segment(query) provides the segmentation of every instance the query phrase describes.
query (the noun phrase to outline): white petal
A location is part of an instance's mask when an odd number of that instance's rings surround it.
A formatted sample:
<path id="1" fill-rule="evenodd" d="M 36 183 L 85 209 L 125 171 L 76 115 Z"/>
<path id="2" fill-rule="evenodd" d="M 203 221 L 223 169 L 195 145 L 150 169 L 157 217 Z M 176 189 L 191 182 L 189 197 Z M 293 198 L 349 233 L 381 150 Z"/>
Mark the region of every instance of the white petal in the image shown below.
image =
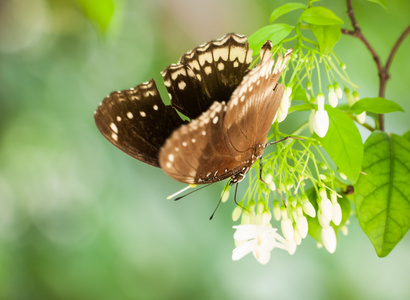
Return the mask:
<path id="1" fill-rule="evenodd" d="M 232 227 L 237 229 L 234 234 L 234 236 L 233 236 L 235 240 L 247 240 L 258 237 L 257 236 L 257 226 L 255 225 L 240 225 Z"/>
<path id="2" fill-rule="evenodd" d="M 317 110 L 315 114 L 313 124 L 313 128 L 315 132 L 318 136 L 323 138 L 326 134 L 328 130 L 329 126 L 329 119 L 328 114 L 326 110 Z"/>
<path id="3" fill-rule="evenodd" d="M 267 264 L 269 262 L 270 258 L 270 251 L 268 251 L 265 249 L 261 247 L 257 247 L 252 251 L 255 258 L 263 265 Z"/>
<path id="4" fill-rule="evenodd" d="M 234 249 L 232 255 L 232 260 L 235 261 L 239 260 L 240 259 L 252 251 L 256 245 L 256 241 L 254 240 L 247 242 Z"/>

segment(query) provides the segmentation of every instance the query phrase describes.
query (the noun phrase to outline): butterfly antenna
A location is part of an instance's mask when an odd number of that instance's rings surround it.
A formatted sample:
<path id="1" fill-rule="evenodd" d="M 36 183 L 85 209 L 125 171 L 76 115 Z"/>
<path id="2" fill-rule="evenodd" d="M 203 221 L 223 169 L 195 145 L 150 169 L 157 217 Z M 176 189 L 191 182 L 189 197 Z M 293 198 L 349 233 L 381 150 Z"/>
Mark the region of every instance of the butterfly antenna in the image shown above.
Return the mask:
<path id="1" fill-rule="evenodd" d="M 176 201 L 181 199 L 189 195 L 202 189 L 211 185 L 212 184 L 207 184 L 209 185 L 202 186 L 188 193 L 178 197 L 173 200 Z M 182 192 L 188 188 L 186 188 L 180 191 L 175 194 L 174 195 L 178 194 Z M 196 187 L 196 185 L 194 185 L 191 187 Z"/>
<path id="2" fill-rule="evenodd" d="M 282 142 L 290 138 L 301 140 L 305 140 L 304 139 L 299 137 L 293 136 L 286 136 L 286 137 L 276 141 L 267 143 L 265 146 L 265 147 L 268 146 Z"/>
<path id="3" fill-rule="evenodd" d="M 224 198 L 224 195 L 228 189 L 227 187 L 230 186 L 230 181 L 228 181 L 224 188 L 223 192 L 222 193 L 219 201 L 211 216 L 210 215 L 210 220 L 212 220 L 218 208 L 221 203 L 223 198 Z"/>

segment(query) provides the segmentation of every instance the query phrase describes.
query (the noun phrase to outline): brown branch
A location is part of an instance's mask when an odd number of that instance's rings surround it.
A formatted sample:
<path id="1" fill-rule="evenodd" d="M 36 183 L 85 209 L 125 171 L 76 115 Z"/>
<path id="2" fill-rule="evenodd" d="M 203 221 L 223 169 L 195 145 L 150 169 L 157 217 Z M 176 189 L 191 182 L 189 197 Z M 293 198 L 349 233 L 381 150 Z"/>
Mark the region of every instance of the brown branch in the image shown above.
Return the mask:
<path id="1" fill-rule="evenodd" d="M 356 19 L 352 5 L 351 0 L 346 0 L 347 6 L 347 13 L 351 21 L 352 25 L 354 29 L 352 30 L 343 29 L 340 31 L 344 34 L 352 36 L 357 38 L 361 40 L 364 44 L 371 54 L 376 64 L 378 70 L 379 84 L 379 96 L 384 98 L 387 81 L 390 79 L 389 70 L 392 61 L 400 45 L 410 32 L 410 26 L 407 27 L 396 42 L 393 47 L 384 66 L 383 65 L 377 53 L 368 40 L 364 37 Z M 378 115 L 379 123 L 379 129 L 384 131 L 384 117 L 383 113 Z"/>
<path id="2" fill-rule="evenodd" d="M 393 47 L 386 62 L 385 67 L 384 67 L 386 72 L 388 72 L 392 61 L 399 47 L 404 40 L 410 32 L 410 25 L 409 25 L 400 36 Z"/>

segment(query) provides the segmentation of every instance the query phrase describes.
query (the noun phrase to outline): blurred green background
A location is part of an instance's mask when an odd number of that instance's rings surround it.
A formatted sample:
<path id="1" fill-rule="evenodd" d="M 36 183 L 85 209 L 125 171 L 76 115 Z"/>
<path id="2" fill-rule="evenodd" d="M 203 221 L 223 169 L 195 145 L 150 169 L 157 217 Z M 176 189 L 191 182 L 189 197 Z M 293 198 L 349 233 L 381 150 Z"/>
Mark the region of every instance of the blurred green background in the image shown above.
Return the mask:
<path id="1" fill-rule="evenodd" d="M 152 1 L 110 0 L 0 0 L 0 299 L 410 299 L 409 270 L 410 239 L 407 235 L 388 257 L 380 260 L 352 215 L 348 236 L 339 235 L 337 252 L 332 255 L 317 247 L 313 239 L 307 238 L 292 257 L 282 250 L 273 251 L 269 265 L 262 266 L 250 255 L 237 262 L 232 262 L 233 234 L 231 215 L 234 204 L 232 199 L 220 207 L 213 221 L 208 220 L 219 199 L 222 182 L 177 202 L 166 200 L 166 196 L 184 187 L 166 176 L 162 171 L 134 160 L 108 143 L 98 131 L 93 121 L 93 112 L 101 100 L 111 91 L 128 88 L 154 77 L 164 93 L 160 72 L 169 64 L 176 63 L 181 55 L 197 45 L 231 32 L 249 35 L 267 23 L 271 11 L 286 1 L 243 0 L 231 1 L 156 0 Z M 396 39 L 408 24 L 410 15 L 409 0 L 388 1 L 388 14 L 376 4 L 363 1 L 353 1 L 358 21 L 384 61 Z M 410 38 L 406 39 L 398 52 L 391 68 L 391 79 L 387 88 L 386 98 L 399 102 L 407 112 L 386 115 L 386 129 L 400 135 L 409 129 Z M 335 49 L 348 66 L 348 70 L 362 97 L 377 96 L 377 73 L 371 57 L 359 41 L 343 35 Z M 344 1 L 324 1 L 319 3 L 332 9 L 345 20 L 344 28 L 349 27 Z M 298 14 L 291 14 L 278 20 L 292 24 Z M 282 127 L 283 132 L 293 122 L 290 118 Z"/>

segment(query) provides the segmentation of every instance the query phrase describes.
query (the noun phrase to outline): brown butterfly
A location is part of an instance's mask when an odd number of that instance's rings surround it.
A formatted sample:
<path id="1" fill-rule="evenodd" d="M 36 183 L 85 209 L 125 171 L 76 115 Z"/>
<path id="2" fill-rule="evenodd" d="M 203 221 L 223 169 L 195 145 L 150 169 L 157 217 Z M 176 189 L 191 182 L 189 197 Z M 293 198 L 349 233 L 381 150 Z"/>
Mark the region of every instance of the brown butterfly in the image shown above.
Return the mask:
<path id="1" fill-rule="evenodd" d="M 166 68 L 162 73 L 166 87 L 171 98 L 171 106 L 166 106 L 161 99 L 154 80 L 139 85 L 132 89 L 112 93 L 104 99 L 95 113 L 95 121 L 101 133 L 115 146 L 136 159 L 161 169 L 172 178 L 183 183 L 196 184 L 212 183 L 230 178 L 231 185 L 242 180 L 254 162 L 261 157 L 267 142 L 266 136 L 275 117 L 283 95 L 284 87 L 277 82 L 290 56 L 290 50 L 283 57 L 279 56 L 275 64 L 271 54 L 272 45 L 269 41 L 261 48 L 261 63 L 252 69 L 248 69 L 252 59 L 252 52 L 249 48 L 246 37 L 235 34 L 228 34 L 220 39 L 209 42 L 183 55 L 179 62 Z M 190 121 L 183 121 L 176 110 L 188 117 Z"/>

